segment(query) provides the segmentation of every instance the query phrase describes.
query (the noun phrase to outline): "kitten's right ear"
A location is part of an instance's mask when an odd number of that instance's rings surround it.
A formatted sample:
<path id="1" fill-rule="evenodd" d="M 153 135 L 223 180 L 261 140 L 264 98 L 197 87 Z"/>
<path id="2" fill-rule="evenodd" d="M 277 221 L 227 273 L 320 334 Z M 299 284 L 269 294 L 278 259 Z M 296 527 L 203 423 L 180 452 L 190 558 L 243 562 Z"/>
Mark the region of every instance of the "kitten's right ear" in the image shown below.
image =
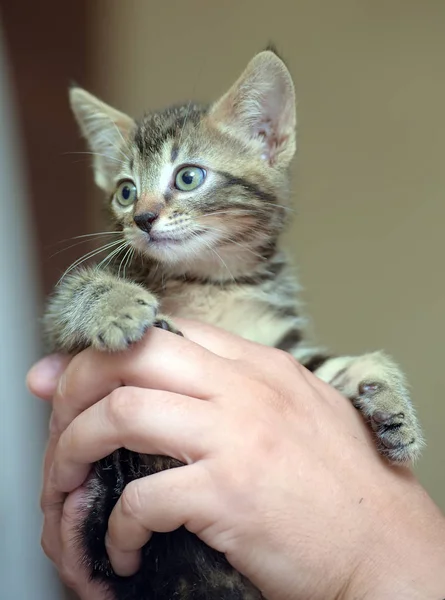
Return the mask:
<path id="1" fill-rule="evenodd" d="M 86 139 L 93 154 L 93 162 L 95 181 L 98 186 L 108 192 L 113 191 L 114 185 L 113 175 L 118 165 L 127 160 L 125 149 L 126 143 L 136 123 L 132 118 L 108 105 L 86 91 L 78 87 L 72 87 L 69 92 L 70 104 L 83 135 Z"/>

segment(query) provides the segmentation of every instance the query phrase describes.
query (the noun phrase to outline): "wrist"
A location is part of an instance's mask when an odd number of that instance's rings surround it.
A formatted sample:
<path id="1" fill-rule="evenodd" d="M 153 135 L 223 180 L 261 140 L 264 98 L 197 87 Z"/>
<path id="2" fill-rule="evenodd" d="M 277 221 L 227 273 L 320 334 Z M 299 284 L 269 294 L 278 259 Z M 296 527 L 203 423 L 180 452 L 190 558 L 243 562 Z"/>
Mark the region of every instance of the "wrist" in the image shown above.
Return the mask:
<path id="1" fill-rule="evenodd" d="M 408 475 L 396 497 L 392 497 L 390 504 L 383 505 L 376 514 L 376 525 L 365 545 L 366 550 L 358 567 L 354 571 L 347 586 L 337 600 L 393 600 L 398 597 L 407 600 L 441 600 L 445 598 L 445 519 L 439 510 L 421 487 Z"/>

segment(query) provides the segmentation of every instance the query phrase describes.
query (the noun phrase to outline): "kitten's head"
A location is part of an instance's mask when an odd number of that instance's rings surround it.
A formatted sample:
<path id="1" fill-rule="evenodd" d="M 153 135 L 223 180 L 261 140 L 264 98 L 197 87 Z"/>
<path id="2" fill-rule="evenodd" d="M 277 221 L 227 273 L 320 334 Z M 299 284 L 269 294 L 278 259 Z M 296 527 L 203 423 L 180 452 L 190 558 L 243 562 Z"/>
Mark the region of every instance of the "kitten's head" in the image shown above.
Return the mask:
<path id="1" fill-rule="evenodd" d="M 95 182 L 110 195 L 111 212 L 126 239 L 142 254 L 182 271 L 186 270 L 209 276 L 230 265 L 238 271 L 248 270 L 270 251 L 283 227 L 286 203 L 289 195 L 289 165 L 296 149 L 296 121 L 294 88 L 290 74 L 281 59 L 273 51 L 264 51 L 254 57 L 241 76 L 225 95 L 208 108 L 191 103 L 149 114 L 138 121 L 112 108 L 80 88 L 71 88 L 70 97 L 73 111 L 94 155 Z"/>

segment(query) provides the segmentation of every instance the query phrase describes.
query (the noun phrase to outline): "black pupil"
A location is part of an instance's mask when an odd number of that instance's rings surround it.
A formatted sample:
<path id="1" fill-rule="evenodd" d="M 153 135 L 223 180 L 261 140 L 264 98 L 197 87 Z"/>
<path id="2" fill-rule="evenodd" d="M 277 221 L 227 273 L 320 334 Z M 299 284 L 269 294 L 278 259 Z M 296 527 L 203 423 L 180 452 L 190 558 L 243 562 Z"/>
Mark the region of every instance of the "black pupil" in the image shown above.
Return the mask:
<path id="1" fill-rule="evenodd" d="M 195 176 L 195 172 L 192 170 L 187 170 L 182 174 L 182 178 L 183 182 L 187 185 L 191 185 L 193 182 Z"/>
<path id="2" fill-rule="evenodd" d="M 128 200 L 131 194 L 131 188 L 128 186 L 124 186 L 122 189 L 122 196 L 124 200 Z"/>

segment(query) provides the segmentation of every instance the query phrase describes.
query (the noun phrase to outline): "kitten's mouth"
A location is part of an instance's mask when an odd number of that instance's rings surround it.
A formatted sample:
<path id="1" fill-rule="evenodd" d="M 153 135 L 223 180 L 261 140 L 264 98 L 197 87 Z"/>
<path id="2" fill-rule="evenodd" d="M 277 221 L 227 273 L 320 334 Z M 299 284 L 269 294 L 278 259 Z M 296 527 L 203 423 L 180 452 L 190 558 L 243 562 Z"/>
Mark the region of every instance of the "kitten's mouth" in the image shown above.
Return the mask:
<path id="1" fill-rule="evenodd" d="M 192 234 L 185 234 L 181 236 L 176 236 L 163 233 L 150 232 L 149 237 L 149 244 L 153 244 L 157 246 L 175 245 L 179 245 L 192 238 Z"/>

